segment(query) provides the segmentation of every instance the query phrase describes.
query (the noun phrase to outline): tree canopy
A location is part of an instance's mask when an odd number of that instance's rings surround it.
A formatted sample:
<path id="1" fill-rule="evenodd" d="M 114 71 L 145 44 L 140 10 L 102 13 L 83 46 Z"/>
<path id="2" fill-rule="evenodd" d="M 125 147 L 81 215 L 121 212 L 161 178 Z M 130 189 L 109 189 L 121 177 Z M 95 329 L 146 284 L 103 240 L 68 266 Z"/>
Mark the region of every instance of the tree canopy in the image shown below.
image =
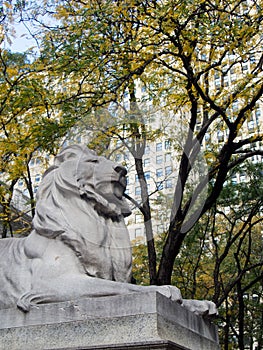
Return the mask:
<path id="1" fill-rule="evenodd" d="M 139 80 L 144 85 L 148 95 L 154 105 L 163 105 L 175 112 L 182 111 L 188 129 L 180 162 L 180 169 L 172 209 L 170 226 L 157 277 L 157 283 L 170 283 L 172 268 L 187 233 L 187 215 L 189 207 L 198 196 L 205 184 L 201 182 L 188 200 L 184 201 L 184 195 L 187 181 L 201 145 L 206 145 L 207 157 L 209 163 L 208 178 L 210 190 L 201 210 L 197 216 L 199 217 L 213 206 L 220 194 L 229 172 L 246 159 L 263 154 L 257 142 L 262 141 L 262 133 L 255 128 L 253 135 L 247 134 L 247 123 L 260 107 L 260 100 L 263 92 L 262 75 L 262 38 L 259 34 L 262 28 L 262 19 L 261 2 L 233 1 L 203 1 L 169 1 L 121 2 L 115 1 L 57 2 L 55 14 L 59 24 L 57 28 L 46 30 L 44 44 L 40 59 L 48 64 L 52 63 L 52 69 L 61 77 L 67 77 L 75 94 L 68 90 L 69 98 L 78 95 L 82 104 L 81 109 L 95 99 L 97 104 L 121 101 L 127 91 L 132 102 L 134 98 L 139 102 L 134 90 L 135 82 Z M 213 144 L 220 131 L 224 137 L 221 143 L 209 151 L 210 143 L 204 138 L 210 136 Z M 137 120 L 138 126 L 143 124 L 143 120 Z"/>
<path id="2" fill-rule="evenodd" d="M 139 143 L 145 138 L 145 111 L 140 108 L 142 96 L 138 92 L 138 87 L 145 90 L 145 99 L 157 108 L 168 109 L 176 117 L 180 111 L 186 129 L 183 149 L 179 163 L 179 174 L 174 193 L 170 224 L 158 272 L 153 279 L 157 284 L 170 283 L 174 261 L 192 224 L 215 204 L 222 190 L 229 173 L 246 160 L 256 155 L 262 155 L 260 143 L 263 137 L 259 127 L 259 118 L 263 88 L 262 79 L 262 29 L 262 0 L 256 3 L 239 0 L 210 2 L 204 1 L 96 1 L 59 1 L 45 2 L 45 8 L 36 2 L 22 9 L 22 19 L 29 20 L 39 29 L 34 35 L 39 44 L 39 56 L 33 61 L 39 72 L 44 71 L 48 98 L 41 96 L 45 106 L 54 107 L 53 114 L 57 113 L 63 119 L 74 121 L 88 116 L 91 110 L 99 106 L 119 104 L 128 96 L 130 104 L 130 111 L 123 122 L 118 118 L 112 118 L 110 123 L 115 126 L 128 121 L 131 136 Z M 187 182 L 201 147 L 205 147 L 209 168 L 207 174 L 190 195 L 186 193 Z M 198 206 L 198 197 L 208 182 L 209 191 L 205 200 Z M 137 160 L 143 157 L 142 148 L 136 147 L 134 156 Z M 253 120 L 253 133 L 248 133 L 248 123 Z M 144 191 L 143 203 L 147 202 L 148 192 Z M 87 124 L 93 121 L 87 117 Z M 46 20 L 48 14 L 51 23 Z"/>
<path id="3" fill-rule="evenodd" d="M 263 2 L 242 0 L 189 1 L 135 0 L 88 0 L 74 1 L 46 0 L 41 2 L 27 2 L 9 1 L 1 8 L 0 31 L 2 47 L 0 51 L 0 106 L 1 128 L 0 151 L 2 163 L 1 170 L 7 187 L 1 186 L 1 200 L 4 219 L 10 220 L 10 200 L 15 184 L 23 177 L 32 193 L 29 162 L 39 152 L 55 154 L 62 137 L 82 128 L 91 132 L 93 138 L 90 146 L 103 153 L 112 154 L 112 140 L 118 140 L 132 154 L 141 188 L 141 203 L 135 203 L 142 212 L 146 230 L 151 284 L 169 284 L 174 281 L 191 297 L 207 294 L 218 304 L 225 308 L 226 335 L 238 327 L 241 334 L 244 329 L 244 306 L 241 299 L 254 285 L 259 286 L 262 275 L 262 257 L 258 248 L 262 233 L 258 232 L 262 218 L 262 195 L 257 191 L 262 172 L 259 163 L 262 156 L 263 76 L 262 69 L 263 59 L 262 24 Z M 156 241 L 151 223 L 153 212 L 148 190 L 143 161 L 146 144 L 163 136 L 164 132 L 160 115 L 167 115 L 174 120 L 166 136 L 171 139 L 180 138 L 180 148 L 173 146 L 178 174 L 169 214 L 169 228 Z M 35 47 L 22 54 L 11 52 L 3 44 L 12 40 L 12 20 L 23 23 L 34 40 Z M 204 155 L 207 166 L 189 192 L 189 184 L 200 159 L 200 154 Z M 231 307 L 238 322 L 236 326 L 234 316 L 230 321 L 228 311 Z M 238 338 L 239 348 L 244 347 L 244 339 Z M 200 283 L 206 287 L 196 289 Z"/>

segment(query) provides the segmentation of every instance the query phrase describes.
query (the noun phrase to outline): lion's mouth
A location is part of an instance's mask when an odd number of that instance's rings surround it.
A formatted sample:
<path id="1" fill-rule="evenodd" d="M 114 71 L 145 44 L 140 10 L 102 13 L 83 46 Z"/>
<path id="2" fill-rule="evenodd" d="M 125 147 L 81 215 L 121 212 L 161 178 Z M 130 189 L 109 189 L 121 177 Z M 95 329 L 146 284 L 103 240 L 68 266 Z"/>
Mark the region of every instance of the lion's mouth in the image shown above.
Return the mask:
<path id="1" fill-rule="evenodd" d="M 119 199 L 121 199 L 126 189 L 127 183 L 127 179 L 126 177 L 127 171 L 124 167 L 120 166 L 116 166 L 114 170 L 118 177 L 117 181 L 113 181 L 114 183 L 114 195 Z"/>
<path id="2" fill-rule="evenodd" d="M 114 187 L 113 191 L 115 196 L 119 199 L 121 199 L 122 198 L 125 191 L 127 185 L 127 181 L 126 177 L 121 176 L 119 180 L 119 181 L 114 182 L 113 187 L 114 185 Z"/>
<path id="3" fill-rule="evenodd" d="M 127 178 L 124 176 L 120 176 L 119 183 L 123 188 L 125 192 L 125 190 L 127 185 Z"/>

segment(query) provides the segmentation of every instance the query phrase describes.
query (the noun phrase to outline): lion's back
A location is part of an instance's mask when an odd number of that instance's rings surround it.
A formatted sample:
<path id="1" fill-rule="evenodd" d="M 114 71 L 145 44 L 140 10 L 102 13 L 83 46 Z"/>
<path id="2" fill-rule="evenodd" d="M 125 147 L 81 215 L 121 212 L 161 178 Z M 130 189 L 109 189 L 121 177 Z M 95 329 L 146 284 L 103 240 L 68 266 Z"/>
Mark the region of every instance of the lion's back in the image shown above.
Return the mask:
<path id="1" fill-rule="evenodd" d="M 30 262 L 25 255 L 24 250 L 24 244 L 25 240 L 22 238 L 8 238 L 6 239 L 0 239 L 0 250 L 1 254 L 0 265 L 0 309 L 8 307 L 14 305 L 19 297 L 25 292 L 30 282 L 30 271 L 29 264 Z"/>

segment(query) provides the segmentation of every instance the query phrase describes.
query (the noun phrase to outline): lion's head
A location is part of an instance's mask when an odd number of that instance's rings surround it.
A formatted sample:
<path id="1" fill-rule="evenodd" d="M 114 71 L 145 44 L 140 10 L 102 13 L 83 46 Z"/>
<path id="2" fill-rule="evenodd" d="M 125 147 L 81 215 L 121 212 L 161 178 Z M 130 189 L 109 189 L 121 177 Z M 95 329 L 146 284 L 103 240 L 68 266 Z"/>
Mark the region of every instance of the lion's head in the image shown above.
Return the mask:
<path id="1" fill-rule="evenodd" d="M 55 158 L 54 164 L 44 175 L 37 194 L 36 214 L 33 220 L 33 226 L 36 233 L 45 237 L 61 241 L 73 250 L 80 261 L 86 273 L 91 276 L 122 281 L 129 281 L 131 272 L 131 252 L 129 236 L 123 218 L 130 214 L 130 209 L 123 196 L 126 185 L 126 172 L 125 168 L 103 157 L 97 155 L 86 147 L 79 145 L 74 145 L 63 149 Z"/>
<path id="2" fill-rule="evenodd" d="M 62 208 L 67 206 L 67 200 L 70 196 L 72 205 L 74 197 L 79 206 L 79 217 L 85 206 L 84 202 L 88 202 L 92 205 L 99 215 L 116 220 L 131 214 L 129 207 L 123 196 L 126 186 L 126 176 L 127 172 L 124 167 L 109 160 L 104 157 L 96 155 L 96 153 L 82 145 L 73 145 L 65 148 L 55 157 L 54 165 L 49 168 L 44 175 L 37 194 L 36 214 L 33 221 L 34 228 L 42 234 L 55 237 L 63 230 L 60 219 Z M 69 218 L 66 212 L 64 220 Z M 61 209 L 59 213 L 57 209 Z"/>

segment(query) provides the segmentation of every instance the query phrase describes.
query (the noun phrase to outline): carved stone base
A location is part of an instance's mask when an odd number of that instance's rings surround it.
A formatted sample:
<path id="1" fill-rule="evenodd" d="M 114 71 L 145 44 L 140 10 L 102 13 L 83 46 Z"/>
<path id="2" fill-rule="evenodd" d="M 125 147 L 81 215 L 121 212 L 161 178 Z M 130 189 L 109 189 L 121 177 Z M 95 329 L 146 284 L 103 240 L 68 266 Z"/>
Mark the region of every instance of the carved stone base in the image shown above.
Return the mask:
<path id="1" fill-rule="evenodd" d="M 32 308 L 29 313 L 25 314 L 16 309 L 0 310 L 0 350 L 45 350 L 58 349 L 62 350 L 107 349 L 132 349 L 136 350 L 143 349 L 204 350 L 219 350 L 217 328 L 208 321 L 192 313 L 158 293 L 151 292 L 141 294 L 137 293 L 118 296 L 95 298 L 88 298 L 67 302 L 38 305 Z"/>

